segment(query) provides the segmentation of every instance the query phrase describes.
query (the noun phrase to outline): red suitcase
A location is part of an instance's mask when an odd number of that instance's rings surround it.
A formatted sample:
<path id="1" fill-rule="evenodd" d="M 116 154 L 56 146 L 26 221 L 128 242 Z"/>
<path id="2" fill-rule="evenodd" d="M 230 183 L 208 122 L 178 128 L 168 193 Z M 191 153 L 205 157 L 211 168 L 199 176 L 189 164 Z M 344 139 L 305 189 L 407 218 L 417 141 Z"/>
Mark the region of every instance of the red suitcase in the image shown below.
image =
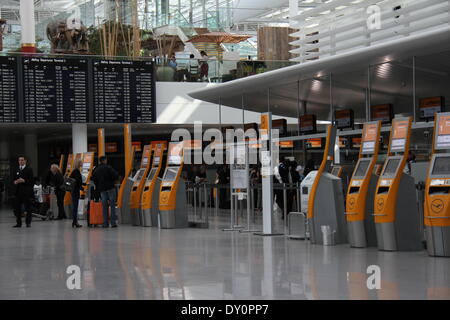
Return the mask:
<path id="1" fill-rule="evenodd" d="M 98 225 L 103 225 L 103 217 L 102 206 L 102 202 L 98 202 L 90 201 L 89 212 L 89 225 L 93 226 Z"/>

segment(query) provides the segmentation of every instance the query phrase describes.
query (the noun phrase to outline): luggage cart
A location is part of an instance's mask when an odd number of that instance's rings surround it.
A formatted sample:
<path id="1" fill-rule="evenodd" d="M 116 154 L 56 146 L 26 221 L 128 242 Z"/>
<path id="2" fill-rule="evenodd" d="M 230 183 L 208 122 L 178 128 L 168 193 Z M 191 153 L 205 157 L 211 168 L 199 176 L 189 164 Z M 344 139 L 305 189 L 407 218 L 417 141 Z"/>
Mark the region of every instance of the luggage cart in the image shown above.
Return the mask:
<path id="1" fill-rule="evenodd" d="M 43 202 L 39 202 L 39 196 L 35 191 L 34 197 L 32 201 L 32 216 L 35 217 L 39 218 L 44 221 L 53 219 L 53 213 L 50 209 L 51 204 L 51 200 L 52 188 L 48 187 L 44 188 L 42 188 L 42 197 L 44 201 Z"/>

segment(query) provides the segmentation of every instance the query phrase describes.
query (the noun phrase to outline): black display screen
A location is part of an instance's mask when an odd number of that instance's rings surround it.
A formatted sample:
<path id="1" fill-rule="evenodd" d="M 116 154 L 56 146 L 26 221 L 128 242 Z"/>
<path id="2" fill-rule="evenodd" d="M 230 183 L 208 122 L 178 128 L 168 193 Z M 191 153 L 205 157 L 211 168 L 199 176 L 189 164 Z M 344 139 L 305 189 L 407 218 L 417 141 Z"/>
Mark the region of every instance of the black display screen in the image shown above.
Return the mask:
<path id="1" fill-rule="evenodd" d="M 384 176 L 388 175 L 390 176 L 395 174 L 400 163 L 400 159 L 390 159 L 387 164 L 384 170 L 383 174 Z"/>
<path id="2" fill-rule="evenodd" d="M 152 181 L 157 171 L 157 168 L 152 168 L 147 179 L 148 181 Z"/>
<path id="3" fill-rule="evenodd" d="M 142 180 L 143 177 L 145 173 L 146 169 L 139 169 L 135 176 L 135 180 L 138 181 Z"/>
<path id="4" fill-rule="evenodd" d="M 88 59 L 46 58 L 23 58 L 24 111 L 24 121 L 30 123 L 87 123 L 89 120 L 88 105 Z"/>
<path id="5" fill-rule="evenodd" d="M 355 172 L 354 176 L 357 177 L 365 177 L 366 173 L 367 170 L 370 164 L 370 160 L 360 160 L 356 169 Z"/>
<path id="6" fill-rule="evenodd" d="M 94 122 L 105 123 L 150 123 L 156 121 L 156 115 L 153 66 L 152 62 L 148 61 L 102 60 L 94 60 L 93 64 L 94 68 Z"/>
<path id="7" fill-rule="evenodd" d="M 450 157 L 436 157 L 435 161 L 433 166 L 432 175 L 450 175 Z"/>

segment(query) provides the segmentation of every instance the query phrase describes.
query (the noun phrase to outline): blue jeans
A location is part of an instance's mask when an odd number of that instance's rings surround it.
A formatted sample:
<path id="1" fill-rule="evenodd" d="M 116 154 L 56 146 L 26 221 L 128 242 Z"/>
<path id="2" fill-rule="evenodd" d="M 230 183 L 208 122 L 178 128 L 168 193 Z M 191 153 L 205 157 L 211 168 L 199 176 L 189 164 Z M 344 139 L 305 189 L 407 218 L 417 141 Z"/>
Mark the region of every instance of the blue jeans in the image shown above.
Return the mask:
<path id="1" fill-rule="evenodd" d="M 111 217 L 111 225 L 116 225 L 117 221 L 117 218 L 115 213 L 116 199 L 116 190 L 114 189 L 109 189 L 111 190 L 104 191 L 100 193 L 102 202 L 103 217 L 104 223 L 105 226 L 109 225 L 108 218 L 108 207 L 110 207 Z M 108 202 L 109 199 L 109 204 Z"/>

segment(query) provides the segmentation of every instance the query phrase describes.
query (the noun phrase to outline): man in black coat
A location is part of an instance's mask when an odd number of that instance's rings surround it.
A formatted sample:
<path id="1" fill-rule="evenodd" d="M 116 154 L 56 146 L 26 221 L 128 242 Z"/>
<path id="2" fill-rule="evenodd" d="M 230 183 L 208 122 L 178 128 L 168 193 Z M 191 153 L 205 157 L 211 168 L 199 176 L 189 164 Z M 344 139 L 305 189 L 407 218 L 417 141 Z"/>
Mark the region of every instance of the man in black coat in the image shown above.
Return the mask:
<path id="1" fill-rule="evenodd" d="M 102 204 L 104 222 L 103 227 L 108 228 L 109 227 L 108 216 L 108 207 L 110 207 L 110 211 L 111 215 L 110 219 L 111 225 L 113 228 L 117 227 L 117 218 L 115 212 L 116 198 L 116 194 L 115 183 L 118 178 L 118 174 L 111 166 L 107 164 L 107 158 L 103 155 L 99 160 L 100 164 L 94 171 L 92 177 L 93 183 L 94 181 L 96 191 L 100 193 Z"/>
<path id="2" fill-rule="evenodd" d="M 18 162 L 19 166 L 14 175 L 13 182 L 16 188 L 15 190 L 14 211 L 16 218 L 16 224 L 13 228 L 20 228 L 22 225 L 22 221 L 21 217 L 22 211 L 22 206 L 24 206 L 27 214 L 26 217 L 26 226 L 31 227 L 32 214 L 31 209 L 31 201 L 34 195 L 34 189 L 33 191 L 34 181 L 33 169 L 27 166 L 27 160 L 25 156 L 18 156 Z"/>

